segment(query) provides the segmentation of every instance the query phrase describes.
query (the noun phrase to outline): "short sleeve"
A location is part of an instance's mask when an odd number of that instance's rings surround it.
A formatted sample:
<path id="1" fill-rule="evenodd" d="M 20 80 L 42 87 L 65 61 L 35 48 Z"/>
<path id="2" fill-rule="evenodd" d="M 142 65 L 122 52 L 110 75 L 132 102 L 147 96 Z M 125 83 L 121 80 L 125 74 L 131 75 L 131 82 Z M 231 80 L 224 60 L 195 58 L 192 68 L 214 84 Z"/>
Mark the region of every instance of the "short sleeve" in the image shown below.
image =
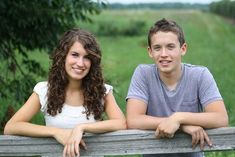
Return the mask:
<path id="1" fill-rule="evenodd" d="M 36 84 L 33 90 L 36 94 L 38 94 L 41 106 L 41 111 L 44 112 L 45 112 L 46 108 L 47 100 L 47 91 L 48 89 L 47 82 L 40 82 Z"/>
<path id="2" fill-rule="evenodd" d="M 213 101 L 222 100 L 222 97 L 220 93 L 216 83 L 212 75 L 208 69 L 206 67 L 202 74 L 199 81 L 199 97 L 203 106 L 203 108 L 207 105 L 213 102 Z"/>
<path id="3" fill-rule="evenodd" d="M 105 84 L 106 92 L 105 91 L 106 96 L 110 91 L 112 92 L 113 91 L 113 87 L 111 85 Z"/>
<path id="4" fill-rule="evenodd" d="M 148 103 L 149 96 L 148 91 L 148 84 L 146 79 L 148 76 L 146 67 L 139 65 L 135 70 L 133 76 L 132 76 L 126 99 L 127 101 L 130 98 L 138 99 L 144 101 L 147 105 Z"/>

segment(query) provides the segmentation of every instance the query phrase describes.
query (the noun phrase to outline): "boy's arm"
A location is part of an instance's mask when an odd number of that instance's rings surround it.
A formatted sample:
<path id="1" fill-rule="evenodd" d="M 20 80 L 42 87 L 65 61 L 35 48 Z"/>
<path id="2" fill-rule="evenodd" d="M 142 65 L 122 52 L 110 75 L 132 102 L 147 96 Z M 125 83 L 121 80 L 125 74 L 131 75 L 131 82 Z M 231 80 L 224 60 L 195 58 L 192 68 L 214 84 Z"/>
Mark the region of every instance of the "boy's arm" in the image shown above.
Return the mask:
<path id="1" fill-rule="evenodd" d="M 186 133 L 191 135 L 192 137 L 192 147 L 195 148 L 197 144 L 200 144 L 200 149 L 201 147 L 202 151 L 205 145 L 205 141 L 209 146 L 212 146 L 212 143 L 207 134 L 204 130 L 203 128 L 213 128 L 227 126 L 228 124 L 228 117 L 227 112 L 224 105 L 223 101 L 216 101 L 212 103 L 207 105 L 205 108 L 205 112 L 192 115 L 191 116 L 195 116 L 191 118 L 190 121 L 185 119 L 190 115 L 190 113 L 186 113 L 186 114 L 181 113 L 182 115 L 182 123 L 189 123 L 186 125 L 181 125 L 181 129 Z M 197 123 L 201 125 L 202 126 L 196 125 L 187 125 L 190 123 Z"/>
<path id="2" fill-rule="evenodd" d="M 156 129 L 156 136 L 160 138 L 165 137 L 172 137 L 181 125 L 188 125 L 199 126 L 203 128 L 214 128 L 228 126 L 228 119 L 227 112 L 224 105 L 223 101 L 216 101 L 207 105 L 205 109 L 205 112 L 200 113 L 182 112 L 177 112 L 173 114 L 169 117 L 155 117 L 147 115 L 146 114 L 147 108 L 147 104 L 140 100 L 136 99 L 128 99 L 127 104 L 127 124 L 128 128 L 135 129 Z"/>
<path id="3" fill-rule="evenodd" d="M 223 101 L 221 100 L 217 101 L 215 101 L 209 104 L 205 107 L 204 112 L 199 113 L 183 112 L 177 112 L 172 115 L 171 118 L 176 120 L 177 121 L 181 124 L 190 125 L 195 125 L 200 126 L 204 128 L 213 128 L 224 127 L 228 126 L 228 117 L 226 109 Z"/>
<path id="4" fill-rule="evenodd" d="M 157 130 L 159 132 L 162 134 L 168 134 L 173 135 L 175 132 L 176 131 L 174 127 L 172 130 L 172 126 L 180 124 L 181 125 L 186 125 L 199 126 L 203 128 L 213 128 L 224 127 L 228 126 L 228 117 L 227 112 L 224 105 L 223 101 L 216 101 L 207 105 L 204 110 L 206 111 L 198 113 L 186 112 L 176 112 L 174 113 L 162 123 L 159 124 Z"/>
<path id="5" fill-rule="evenodd" d="M 160 123 L 167 118 L 159 117 L 157 117 L 146 115 L 147 109 L 147 105 L 145 102 L 138 99 L 133 99 L 131 98 L 127 100 L 127 112 L 126 110 L 127 116 L 126 114 L 127 122 L 127 127 L 130 129 L 151 129 L 156 130 L 157 127 L 159 123 Z"/>

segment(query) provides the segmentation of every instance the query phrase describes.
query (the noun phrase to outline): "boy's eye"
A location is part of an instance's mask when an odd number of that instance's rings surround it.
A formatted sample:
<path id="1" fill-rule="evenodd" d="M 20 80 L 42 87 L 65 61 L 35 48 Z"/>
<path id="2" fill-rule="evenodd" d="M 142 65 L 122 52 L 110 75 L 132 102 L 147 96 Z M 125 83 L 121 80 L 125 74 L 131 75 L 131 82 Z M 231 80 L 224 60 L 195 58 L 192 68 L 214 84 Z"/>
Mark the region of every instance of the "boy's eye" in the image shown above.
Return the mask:
<path id="1" fill-rule="evenodd" d="M 159 51 L 160 49 L 160 47 L 154 47 L 152 48 L 156 51 Z"/>
<path id="2" fill-rule="evenodd" d="M 170 50 L 175 48 L 175 46 L 173 45 L 169 45 L 167 46 L 169 50 L 170 48 Z"/>

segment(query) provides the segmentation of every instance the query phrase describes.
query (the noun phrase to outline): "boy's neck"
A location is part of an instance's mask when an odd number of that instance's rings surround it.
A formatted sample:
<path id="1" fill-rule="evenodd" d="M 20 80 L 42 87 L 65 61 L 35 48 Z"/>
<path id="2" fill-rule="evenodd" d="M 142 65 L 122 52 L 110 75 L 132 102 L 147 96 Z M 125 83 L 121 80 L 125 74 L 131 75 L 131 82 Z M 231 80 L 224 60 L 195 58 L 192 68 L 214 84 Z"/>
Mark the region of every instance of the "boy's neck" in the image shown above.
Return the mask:
<path id="1" fill-rule="evenodd" d="M 177 86 L 180 79 L 181 79 L 182 72 L 181 63 L 178 68 L 176 68 L 178 69 L 170 73 L 164 73 L 159 71 L 159 74 L 160 78 L 164 83 L 170 91 L 176 89 Z"/>

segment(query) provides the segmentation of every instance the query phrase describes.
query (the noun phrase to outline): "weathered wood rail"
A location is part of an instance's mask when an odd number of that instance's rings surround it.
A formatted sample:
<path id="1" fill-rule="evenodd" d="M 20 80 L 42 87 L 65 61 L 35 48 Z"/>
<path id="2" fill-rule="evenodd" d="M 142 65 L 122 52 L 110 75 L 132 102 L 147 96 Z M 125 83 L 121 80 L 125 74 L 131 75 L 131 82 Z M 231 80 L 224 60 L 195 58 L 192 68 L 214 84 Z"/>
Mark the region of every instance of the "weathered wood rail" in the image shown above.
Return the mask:
<path id="1" fill-rule="evenodd" d="M 198 146 L 195 150 L 191 148 L 191 138 L 189 135 L 182 133 L 178 133 L 171 139 L 156 139 L 154 135 L 154 131 L 132 130 L 123 130 L 119 131 L 101 134 L 89 134 L 85 135 L 84 139 L 87 145 L 88 149 L 86 151 L 81 149 L 81 156 L 92 156 L 115 155 L 145 154 L 153 154 L 187 152 L 196 152 L 201 151 Z M 34 155 L 47 156 L 62 156 L 63 146 L 56 141 L 55 139 L 51 138 L 36 138 L 17 136 L 10 136 L 0 135 L 0 156 L 30 156 Z M 225 127 L 227 128 L 222 128 L 207 130 L 209 136 L 213 142 L 213 147 L 205 146 L 204 151 L 231 150 L 235 150 L 235 127 Z"/>

